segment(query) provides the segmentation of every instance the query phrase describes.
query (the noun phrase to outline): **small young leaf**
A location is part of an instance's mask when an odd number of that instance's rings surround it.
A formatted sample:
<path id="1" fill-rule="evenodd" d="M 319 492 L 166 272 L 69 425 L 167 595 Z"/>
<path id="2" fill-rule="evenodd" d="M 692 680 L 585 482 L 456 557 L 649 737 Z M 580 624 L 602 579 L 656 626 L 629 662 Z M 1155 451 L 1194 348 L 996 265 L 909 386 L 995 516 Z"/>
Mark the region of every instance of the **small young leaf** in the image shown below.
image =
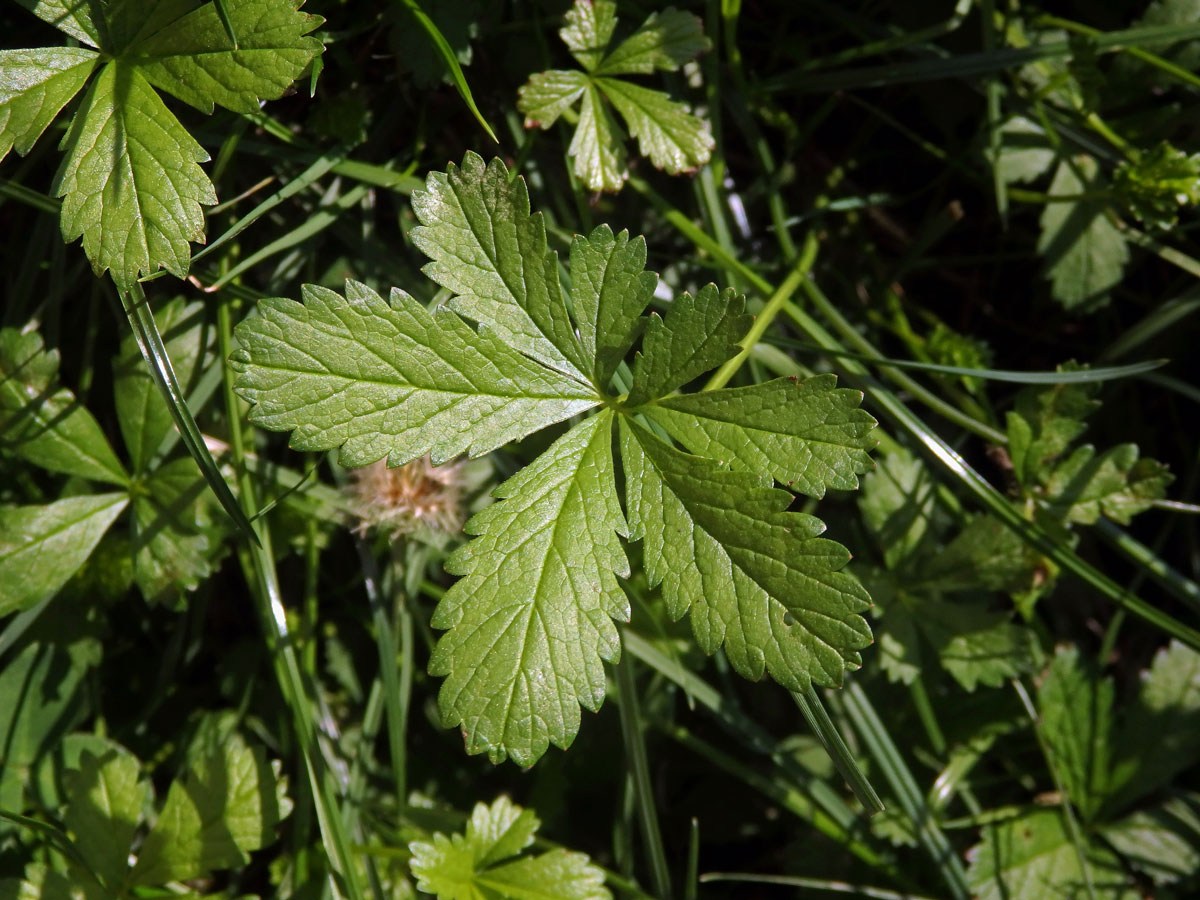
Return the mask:
<path id="1" fill-rule="evenodd" d="M 238 0 L 230 5 L 231 19 L 238 38 L 236 50 L 213 2 L 205 4 L 128 48 L 148 82 L 210 115 L 216 103 L 237 113 L 258 112 L 260 101 L 278 99 L 324 47 L 318 39 L 306 36 L 324 21 L 319 17 L 300 12 L 298 0 Z"/>
<path id="2" fill-rule="evenodd" d="M 204 877 L 216 870 L 244 865 L 249 859 L 248 853 L 275 841 L 275 828 L 287 809 L 280 806 L 278 766 L 270 765 L 261 749 L 252 749 L 235 733 L 220 742 L 210 742 L 196 753 L 185 775 L 171 783 L 163 809 L 142 846 L 130 880 L 132 884 L 153 885 Z"/>
<path id="3" fill-rule="evenodd" d="M 1017 396 L 1015 408 L 1007 417 L 1009 452 L 1015 475 L 1020 483 L 1027 486 L 1037 485 L 1052 468 L 1052 463 L 1087 429 L 1083 420 L 1099 408 L 1100 403 L 1092 398 L 1096 388 L 1089 384 L 1057 384 L 1049 386 L 1024 388 Z"/>
<path id="4" fill-rule="evenodd" d="M 430 453 L 437 464 L 464 452 L 478 455 L 595 406 L 601 398 L 579 381 L 547 369 L 514 350 L 492 330 L 476 331 L 446 307 L 431 313 L 404 292 L 393 291 L 390 303 L 363 285 L 348 281 L 345 299 L 329 289 L 308 285 L 303 290 L 304 304 L 282 299 L 263 300 L 258 314 L 238 326 L 237 337 L 242 347 L 230 360 L 242 373 L 235 384 L 240 394 L 255 404 L 250 420 L 266 427 L 294 430 L 293 445 L 302 450 L 342 448 L 340 458 L 345 465 L 363 465 L 387 457 L 393 466 Z"/>
<path id="5" fill-rule="evenodd" d="M 1150 508 L 1156 500 L 1162 499 L 1173 477 L 1163 464 L 1151 459 L 1139 459 L 1139 450 L 1135 444 L 1121 444 L 1097 456 L 1093 447 L 1086 445 L 1079 448 L 1055 468 L 1045 482 L 1050 509 L 1058 516 L 1068 521 L 1092 525 L 1102 516 L 1127 525 L 1133 516 Z"/>
<path id="6" fill-rule="evenodd" d="M 536 128 L 549 129 L 566 110 L 573 106 L 590 84 L 588 77 L 578 70 L 548 70 L 531 76 L 528 82 L 519 89 L 519 108 L 525 115 L 524 125 L 527 129 Z"/>
<path id="7" fill-rule="evenodd" d="M 702 21 L 691 13 L 669 8 L 661 12 L 652 13 L 640 27 L 607 55 L 596 70 L 597 75 L 649 74 L 656 70 L 675 71 L 683 64 L 711 48 L 711 42 L 704 34 Z"/>
<path id="8" fill-rule="evenodd" d="M 588 0 L 581 2 L 576 1 L 564 17 L 564 25 L 558 33 L 571 53 L 587 72 L 593 71 L 602 59 L 613 36 L 617 20 L 617 4 L 611 0 Z"/>
<path id="9" fill-rule="evenodd" d="M 0 616 L 28 608 L 55 594 L 85 562 L 105 532 L 129 502 L 123 492 L 66 498 L 43 506 L 0 506 Z"/>
<path id="10" fill-rule="evenodd" d="M 57 115 L 83 87 L 96 65 L 98 54 L 89 49 L 64 47 L 32 50 L 0 50 L 0 162 L 14 146 L 18 154 L 25 155 Z"/>
<path id="11" fill-rule="evenodd" d="M 857 502 L 864 522 L 877 539 L 887 568 L 896 570 L 918 548 L 929 529 L 934 510 L 935 493 L 933 481 L 924 465 L 907 451 L 901 449 L 881 460 L 874 471 L 866 474 L 862 481 L 862 492 Z"/>
<path id="12" fill-rule="evenodd" d="M 208 154 L 177 121 L 137 68 L 119 60 L 108 63 L 97 77 L 76 114 L 63 146 L 66 153 L 54 187 L 55 195 L 63 198 L 61 225 L 65 241 L 83 237 L 83 246 L 98 276 L 108 269 L 120 290 L 127 290 L 139 277 L 163 267 L 183 279 L 190 263 L 189 242 L 204 241 L 204 218 L 201 206 L 217 203 L 214 187 L 198 164 L 208 160 Z"/>
<path id="13" fill-rule="evenodd" d="M 1001 141 L 997 158 L 992 160 L 1002 180 L 1007 183 L 1033 181 L 1047 171 L 1055 161 L 1055 151 L 1044 131 L 1038 124 L 1022 116 L 1015 116 L 1001 126 Z"/>
<path id="14" fill-rule="evenodd" d="M 57 385 L 59 351 L 46 351 L 39 333 L 0 329 L 0 448 L 48 470 L 124 486 L 129 478 L 96 420 L 78 401 L 70 391 Z"/>
<path id="15" fill-rule="evenodd" d="M 410 235 L 415 245 L 433 260 L 422 269 L 428 277 L 454 293 L 450 308 L 496 332 L 504 342 L 555 369 L 583 381 L 584 361 L 562 297 L 556 270 L 556 254 L 548 253 L 544 223 L 540 214 L 530 214 L 528 192 L 523 179 L 510 179 L 506 166 L 497 159 L 486 165 L 477 154 L 467 153 L 461 167 L 450 164 L 446 173 L 432 172 L 424 190 L 413 192 L 413 209 L 421 223 Z"/>
<path id="16" fill-rule="evenodd" d="M 1176 222 L 1179 208 L 1200 203 L 1200 154 L 1189 155 L 1174 148 L 1170 143 L 1163 141 L 1150 151 L 1123 162 L 1114 174 L 1114 187 L 1131 213 L 1143 223 L 1163 229 L 1168 228 Z"/>
<path id="17" fill-rule="evenodd" d="M 1106 204 L 1093 198 L 1047 203 L 1041 218 L 1041 235 L 1037 248 L 1044 258 L 1046 275 L 1052 281 L 1052 295 L 1068 310 L 1087 312 L 1107 303 L 1109 291 L 1121 281 L 1130 254 L 1122 234 L 1106 215 Z M 1097 163 L 1091 157 L 1084 156 L 1060 162 L 1050 187 L 1050 196 L 1072 196 L 1100 191 L 1103 187 Z"/>
<path id="18" fill-rule="evenodd" d="M 586 855 L 559 848 L 536 856 L 514 857 L 529 846 L 540 823 L 533 813 L 515 806 L 506 797 L 500 797 L 489 807 L 481 803 L 477 804 L 463 834 L 445 835 L 437 832 L 431 842 L 413 841 L 408 846 L 413 856 L 411 866 L 420 890 L 435 895 L 441 900 L 534 900 L 539 897 L 560 900 L 611 900 L 611 894 L 604 886 L 604 872 L 590 863 Z"/>
<path id="19" fill-rule="evenodd" d="M 752 317 L 744 314 L 744 298 L 730 289 L 721 292 L 714 284 L 702 288 L 694 298 L 685 292 L 672 304 L 665 320 L 655 314 L 650 315 L 642 348 L 634 363 L 633 384 L 626 404 L 636 406 L 665 396 L 734 356 L 738 350 L 737 343 L 750 327 Z"/>
<path id="20" fill-rule="evenodd" d="M 136 758 L 124 750 L 110 752 L 99 758 L 86 751 L 82 756 L 80 769 L 67 774 L 66 784 L 69 800 L 63 821 L 74 837 L 74 843 L 81 856 L 113 897 L 119 895 L 125 886 L 129 868 L 128 857 L 147 794 L 147 784 L 141 778 L 140 766 Z"/>
<path id="21" fill-rule="evenodd" d="M 644 237 L 631 238 L 626 230 L 615 236 L 607 225 L 601 225 L 588 236 L 576 236 L 570 248 L 571 297 L 581 343 L 595 384 L 602 389 L 607 387 L 616 369 L 640 334 L 644 325 L 641 315 L 653 297 L 658 277 L 653 273 L 644 271 L 647 255 Z"/>
<path id="22" fill-rule="evenodd" d="M 647 415 L 692 452 L 756 474 L 768 474 L 797 491 L 820 499 L 828 489 L 856 490 L 859 475 L 873 467 L 867 449 L 875 444 L 869 435 L 877 422 L 859 406 L 863 395 L 856 390 L 836 388 L 836 375 L 823 375 L 802 382 L 795 378 L 782 378 L 746 387 L 671 396 L 644 408 Z"/>
<path id="23" fill-rule="evenodd" d="M 617 535 L 627 531 L 616 492 L 611 446 L 612 413 L 606 411 L 575 426 L 532 463 L 493 492 L 500 500 L 467 522 L 467 531 L 478 536 L 448 559 L 447 570 L 464 576 L 441 598 L 431 624 L 448 631 L 437 644 L 430 662 L 430 673 L 447 676 L 438 697 L 444 721 L 462 727 L 469 753 L 487 751 L 494 762 L 510 756 L 520 765 L 531 765 L 552 744 L 566 748 L 579 730 L 579 705 L 596 710 L 606 694 L 603 661 L 615 661 L 620 651 L 614 620 L 628 621 L 630 605 L 615 576 L 629 577 L 629 566 Z"/>
<path id="24" fill-rule="evenodd" d="M 774 488 L 760 487 L 755 476 L 721 470 L 715 463 L 671 448 L 642 427 L 621 418 L 621 453 L 626 477 L 630 538 L 644 539 L 645 569 L 652 584 L 663 583 L 663 596 L 674 619 L 689 612 L 697 640 L 708 654 L 723 645 L 732 665 L 741 674 L 756 681 L 766 672 L 790 690 L 805 690 L 812 684 L 840 686 L 845 669 L 861 665 L 857 650 L 871 643 L 870 631 L 860 614 L 870 606 L 867 594 L 853 577 L 839 571 L 850 557 L 837 543 L 818 538 L 825 525 L 811 516 L 785 512 L 792 495 Z"/>
<path id="25" fill-rule="evenodd" d="M 568 156 L 575 160 L 574 174 L 591 190 L 618 192 L 628 178 L 627 159 L 624 143 L 626 135 L 611 114 L 598 88 L 589 82 L 583 95 L 579 121 L 568 149 Z"/>
<path id="26" fill-rule="evenodd" d="M 709 161 L 715 143 L 705 122 L 688 112 L 684 105 L 670 100 L 666 94 L 618 79 L 606 77 L 596 79 L 596 84 L 624 119 L 630 135 L 638 140 L 640 153 L 649 158 L 656 167 L 672 174 L 694 171 Z"/>

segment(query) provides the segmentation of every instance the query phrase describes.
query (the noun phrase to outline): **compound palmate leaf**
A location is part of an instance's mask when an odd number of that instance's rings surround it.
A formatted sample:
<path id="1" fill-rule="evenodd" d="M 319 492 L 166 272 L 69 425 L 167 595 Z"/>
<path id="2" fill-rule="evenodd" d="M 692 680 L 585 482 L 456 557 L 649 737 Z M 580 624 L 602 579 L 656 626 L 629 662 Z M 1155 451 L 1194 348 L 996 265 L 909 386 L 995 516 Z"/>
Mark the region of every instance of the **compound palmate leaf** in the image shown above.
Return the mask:
<path id="1" fill-rule="evenodd" d="M 293 431 L 293 445 L 308 450 L 340 449 L 343 463 L 366 464 L 387 456 L 393 466 L 428 452 L 439 462 L 464 452 L 483 453 L 550 425 L 561 430 L 546 450 L 494 491 L 495 500 L 466 525 L 473 539 L 450 556 L 446 569 L 460 578 L 440 600 L 431 625 L 444 631 L 431 656 L 430 673 L 446 677 L 438 699 L 443 721 L 462 730 L 468 751 L 529 765 L 553 745 L 566 747 L 578 733 L 582 707 L 595 710 L 606 695 L 605 662 L 616 662 L 620 647 L 617 623 L 628 620 L 631 607 L 619 580 L 631 574 L 622 538 L 645 539 L 646 569 L 676 618 L 690 612 L 697 639 L 708 653 L 724 647 L 735 669 L 752 679 L 768 674 L 792 689 L 838 684 L 872 638 L 862 615 L 870 600 L 858 581 L 841 570 L 850 554 L 821 534 L 820 520 L 786 510 L 794 495 L 770 485 L 772 478 L 818 498 L 829 489 L 853 489 L 866 466 L 872 418 L 858 408 L 861 394 L 836 387 L 832 376 L 777 381 L 695 395 L 674 393 L 735 354 L 750 325 L 743 298 L 710 285 L 677 298 L 664 317 L 642 315 L 655 290 L 643 240 L 602 226 L 571 242 L 570 296 L 564 296 L 540 217 L 530 214 L 527 190 L 503 165 L 468 154 L 461 166 L 431 175 L 413 202 L 421 223 L 413 241 L 433 259 L 426 274 L 453 293 L 447 305 L 430 311 L 397 289 L 389 301 L 351 281 L 344 297 L 322 287 L 305 287 L 302 302 L 268 299 L 238 329 L 237 390 L 255 404 L 250 419 L 268 428 Z M 641 336 L 628 395 L 614 376 Z M 614 440 L 618 435 L 629 519 L 622 510 Z M 563 430 L 560 422 L 587 411 L 595 414 Z M 600 33 L 608 26 L 597 18 L 587 28 Z"/>
<path id="2" fill-rule="evenodd" d="M 323 20 L 300 12 L 297 0 L 244 0 L 230 6 L 239 44 L 235 49 L 214 4 L 188 0 L 128 0 L 122 3 L 21 2 L 72 37 L 99 48 L 43 48 L 0 52 L 0 161 L 12 147 L 24 155 L 103 61 L 70 125 L 63 144 L 65 155 L 55 180 L 54 193 L 63 199 L 61 224 L 65 240 L 80 239 L 97 275 L 109 270 L 118 287 L 127 291 L 138 278 L 162 268 L 182 278 L 190 262 L 190 242 L 204 242 L 203 206 L 217 203 L 214 187 L 199 165 L 209 158 L 156 93 L 155 86 L 209 113 L 216 103 L 238 112 L 257 111 L 259 100 L 279 97 L 323 47 L 318 40 L 306 36 Z"/>
<path id="3" fill-rule="evenodd" d="M 439 833 L 433 835 L 431 841 L 414 841 L 409 844 L 412 860 L 411 866 L 420 890 L 434 895 L 443 900 L 611 900 L 611 894 L 604 885 L 604 873 L 583 854 L 559 848 L 534 856 L 519 856 L 532 842 L 540 823 L 531 810 L 523 810 L 502 795 L 490 807 L 480 802 L 476 805 L 463 833 L 449 836 Z"/>

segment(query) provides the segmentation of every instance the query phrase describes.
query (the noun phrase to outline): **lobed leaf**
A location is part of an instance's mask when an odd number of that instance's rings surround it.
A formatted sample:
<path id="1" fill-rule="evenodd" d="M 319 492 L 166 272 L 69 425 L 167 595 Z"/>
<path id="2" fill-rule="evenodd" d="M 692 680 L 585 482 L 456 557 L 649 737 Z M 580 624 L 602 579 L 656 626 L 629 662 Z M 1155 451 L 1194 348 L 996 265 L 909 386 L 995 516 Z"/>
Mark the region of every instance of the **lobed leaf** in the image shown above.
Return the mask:
<path id="1" fill-rule="evenodd" d="M 149 82 L 208 114 L 218 104 L 237 113 L 257 113 L 261 100 L 274 100 L 283 94 L 324 47 L 317 38 L 305 36 L 322 24 L 323 18 L 298 11 L 303 0 L 240 0 L 230 5 L 231 22 L 238 37 L 235 47 L 214 3 L 206 3 L 129 47 L 128 53 Z"/>
<path id="2" fill-rule="evenodd" d="M 800 381 L 793 376 L 745 387 L 671 396 L 646 407 L 646 415 L 692 452 L 756 474 L 767 474 L 797 491 L 820 499 L 828 489 L 857 490 L 859 475 L 873 468 L 867 449 L 876 443 L 869 436 L 877 422 L 860 407 L 862 392 L 836 388 L 836 375 L 824 375 Z"/>
<path id="3" fill-rule="evenodd" d="M 637 30 L 606 55 L 596 70 L 597 75 L 650 74 L 656 70 L 675 71 L 686 62 L 711 48 L 711 42 L 704 33 L 702 21 L 693 14 L 670 8 L 651 14 Z"/>
<path id="4" fill-rule="evenodd" d="M 490 807 L 477 803 L 463 833 L 448 836 L 437 832 L 429 842 L 413 841 L 408 845 L 412 856 L 411 867 L 420 890 L 435 895 L 441 900 L 478 900 L 482 898 L 507 898 L 511 900 L 611 900 L 611 895 L 604 885 L 604 872 L 590 863 L 586 855 L 558 848 L 536 856 L 514 857 L 531 844 L 540 823 L 532 811 L 520 809 L 502 795 Z"/>
<path id="5" fill-rule="evenodd" d="M 617 4 L 611 0 L 577 0 L 564 16 L 564 25 L 558 33 L 571 53 L 587 72 L 593 71 L 600 63 L 614 34 L 617 20 Z"/>
<path id="6" fill-rule="evenodd" d="M 96 65 L 99 58 L 97 52 L 84 48 L 61 47 L 30 50 L 0 50 L 0 162 L 14 146 L 18 154 L 25 155 L 53 120 L 83 87 Z"/>
<path id="7" fill-rule="evenodd" d="M 630 135 L 638 140 L 641 154 L 649 158 L 655 166 L 672 174 L 695 171 L 709 161 L 715 143 L 705 122 L 687 111 L 684 105 L 671 100 L 665 93 L 613 78 L 596 78 L 596 84 L 624 119 Z"/>
<path id="8" fill-rule="evenodd" d="M 54 186 L 55 195 L 62 198 L 62 234 L 68 242 L 82 236 L 85 250 L 98 276 L 108 269 L 120 290 L 127 290 L 141 276 L 163 267 L 180 279 L 186 275 L 190 259 L 189 241 L 204 242 L 204 219 L 201 206 L 216 204 L 215 189 L 198 164 L 210 158 L 167 108 L 136 67 L 118 60 L 108 63 L 95 80 L 75 116 L 63 146 L 66 153 Z"/>
<path id="9" fill-rule="evenodd" d="M 737 343 L 749 329 L 752 317 L 744 314 L 744 298 L 730 289 L 720 292 L 714 284 L 708 284 L 693 297 L 685 292 L 673 303 L 665 320 L 655 314 L 650 315 L 642 347 L 633 367 L 633 384 L 626 402 L 630 406 L 638 406 L 667 395 L 734 356 L 738 350 Z"/>
<path id="10" fill-rule="evenodd" d="M 136 758 L 123 749 L 111 751 L 99 757 L 87 752 L 83 753 L 79 770 L 68 773 L 66 780 L 68 802 L 64 818 L 79 854 L 111 896 L 117 896 L 125 886 L 129 868 L 129 853 L 148 792 L 148 785 L 141 777 L 140 766 Z"/>
<path id="11" fill-rule="evenodd" d="M 451 164 L 445 173 L 431 172 L 424 190 L 413 192 L 412 206 L 421 224 L 410 233 L 414 244 L 433 261 L 422 269 L 428 277 L 454 293 L 450 308 L 494 331 L 505 343 L 555 369 L 583 381 L 586 366 L 562 297 L 556 270 L 556 255 L 547 251 L 545 227 L 540 214 L 531 215 L 527 190 L 523 178 L 510 179 L 506 166 L 498 158 L 487 164 L 476 154 L 468 152 L 460 167 Z"/>
<path id="12" fill-rule="evenodd" d="M 615 576 L 629 577 L 629 565 L 617 536 L 627 531 L 616 492 L 611 445 L 612 413 L 607 410 L 573 427 L 532 463 L 492 492 L 500 500 L 468 521 L 467 531 L 478 536 L 451 556 L 446 569 L 463 576 L 441 599 L 430 624 L 446 631 L 436 645 L 429 667 L 431 674 L 446 676 L 438 700 L 446 724 L 461 725 L 469 753 L 487 752 L 497 762 L 508 756 L 521 765 L 531 765 L 551 744 L 566 748 L 579 729 L 579 705 L 596 710 L 605 696 L 604 661 L 615 661 L 619 654 L 618 634 L 612 620 L 628 621 L 630 605 Z"/>
<path id="13" fill-rule="evenodd" d="M 690 611 L 694 635 L 708 654 L 723 645 L 730 662 L 741 675 L 757 680 L 766 672 L 790 690 L 804 691 L 812 684 L 839 686 L 845 669 L 861 665 L 857 650 L 871 643 L 870 632 L 861 614 L 871 604 L 865 591 L 853 576 L 840 572 L 850 555 L 837 543 L 817 538 L 825 526 L 812 516 L 785 512 L 792 495 L 773 488 L 761 487 L 752 475 L 721 470 L 714 462 L 672 449 L 641 426 L 621 418 L 621 453 L 626 477 L 630 538 L 644 540 L 645 570 L 652 584 L 662 583 L 664 600 L 675 619 Z"/>
<path id="14" fill-rule="evenodd" d="M 279 298 L 261 302 L 258 315 L 243 322 L 236 331 L 241 348 L 230 360 L 241 373 L 235 389 L 252 404 L 251 421 L 274 430 L 294 430 L 293 445 L 299 449 L 326 450 L 341 447 L 340 460 L 347 465 L 365 465 L 387 456 L 393 466 L 430 453 L 437 464 L 464 452 L 476 456 L 595 406 L 601 398 L 579 381 L 548 369 L 517 352 L 493 330 L 476 331 L 445 307 L 430 313 L 409 295 L 394 289 L 389 303 L 364 285 L 348 281 L 345 298 L 325 288 L 309 285 L 303 288 L 304 304 Z"/>

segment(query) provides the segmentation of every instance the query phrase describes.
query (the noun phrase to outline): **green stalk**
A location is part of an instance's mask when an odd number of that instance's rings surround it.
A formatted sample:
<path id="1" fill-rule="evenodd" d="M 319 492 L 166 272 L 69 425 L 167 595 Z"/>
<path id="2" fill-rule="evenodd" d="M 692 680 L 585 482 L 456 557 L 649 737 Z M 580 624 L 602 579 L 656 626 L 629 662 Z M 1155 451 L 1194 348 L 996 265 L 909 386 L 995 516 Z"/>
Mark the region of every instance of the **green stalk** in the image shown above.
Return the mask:
<path id="1" fill-rule="evenodd" d="M 313 713 L 315 693 L 303 673 L 288 626 L 273 555 L 268 521 L 260 518 L 251 526 L 256 540 L 241 547 L 239 553 L 283 699 L 291 714 L 313 797 L 318 823 L 328 859 L 330 887 L 336 898 L 348 897 L 352 900 L 365 900 L 352 854 L 345 824 L 338 809 L 336 783 L 319 746 L 317 725 Z M 257 511 L 254 482 L 246 468 L 238 402 L 233 390 L 232 369 L 224 365 L 224 396 L 230 428 L 231 455 L 238 477 L 244 516 L 254 516 Z M 229 302 L 218 304 L 218 343 L 221 359 L 227 359 L 232 349 L 232 329 Z"/>
<path id="2" fill-rule="evenodd" d="M 659 825 L 645 746 L 636 685 L 633 671 L 634 660 L 627 658 L 616 667 L 620 718 L 627 759 L 630 768 L 639 815 L 642 836 L 650 866 L 654 890 L 661 900 L 670 900 L 672 895 L 670 874 Z"/>
<path id="3" fill-rule="evenodd" d="M 818 694 L 810 684 L 804 692 L 790 692 L 810 727 L 857 798 L 863 805 L 867 815 L 873 815 L 883 811 L 885 807 L 846 745 L 836 726 L 830 718 Z"/>

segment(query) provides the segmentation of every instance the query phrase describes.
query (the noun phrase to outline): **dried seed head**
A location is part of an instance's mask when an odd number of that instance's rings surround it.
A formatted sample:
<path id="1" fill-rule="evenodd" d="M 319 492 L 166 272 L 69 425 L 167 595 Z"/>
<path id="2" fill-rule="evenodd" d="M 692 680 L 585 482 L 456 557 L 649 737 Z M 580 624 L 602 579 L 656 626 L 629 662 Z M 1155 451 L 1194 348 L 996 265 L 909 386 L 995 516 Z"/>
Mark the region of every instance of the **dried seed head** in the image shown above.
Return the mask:
<path id="1" fill-rule="evenodd" d="M 463 491 L 461 464 L 454 462 L 435 467 L 427 455 L 397 467 L 388 467 L 384 460 L 352 470 L 354 504 L 360 520 L 356 529 L 361 535 L 374 526 L 396 537 L 408 535 L 422 528 L 449 534 L 459 532 L 463 525 L 462 495 Z"/>

